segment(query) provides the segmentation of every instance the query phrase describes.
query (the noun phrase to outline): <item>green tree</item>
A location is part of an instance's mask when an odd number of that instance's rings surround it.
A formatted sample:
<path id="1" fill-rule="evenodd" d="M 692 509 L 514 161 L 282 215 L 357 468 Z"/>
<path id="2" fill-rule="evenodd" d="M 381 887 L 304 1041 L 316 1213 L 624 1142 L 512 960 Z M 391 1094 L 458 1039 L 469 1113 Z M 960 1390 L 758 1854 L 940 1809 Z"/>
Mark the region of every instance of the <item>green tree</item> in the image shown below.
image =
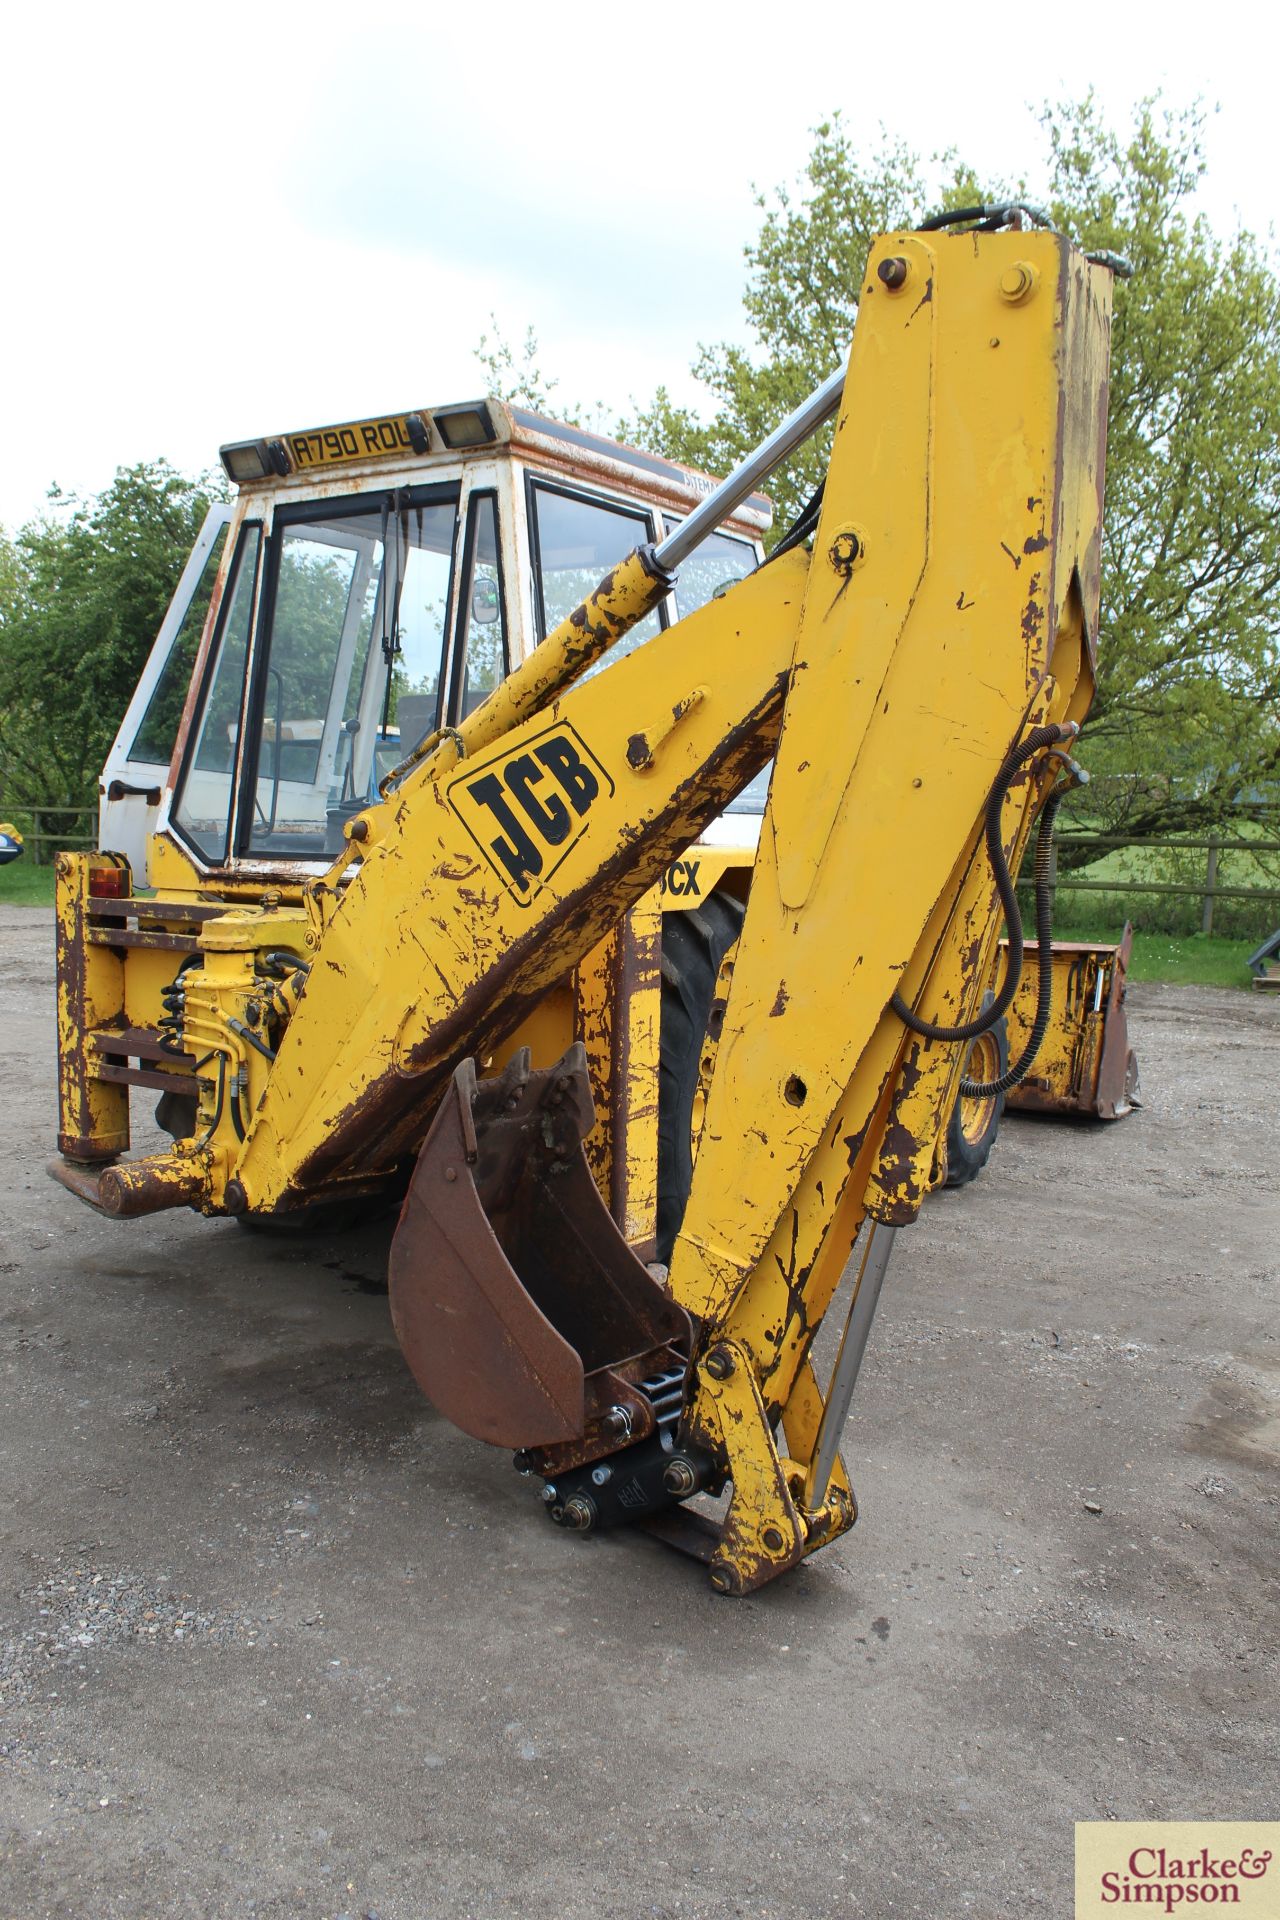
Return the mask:
<path id="1" fill-rule="evenodd" d="M 1099 689 L 1085 738 L 1097 824 L 1136 836 L 1220 824 L 1275 788 L 1280 766 L 1280 644 L 1274 603 L 1280 576 L 1280 288 L 1269 252 L 1246 231 L 1220 239 L 1192 203 L 1204 172 L 1201 112 L 1142 103 L 1124 134 L 1112 129 L 1092 98 L 1042 119 L 1046 155 L 1040 180 L 1011 187 L 977 178 L 950 153 L 926 164 L 900 144 L 863 156 L 837 116 L 820 126 L 800 186 L 760 197 L 761 231 L 746 250 L 749 347 L 723 343 L 702 348 L 693 369 L 718 403 L 708 422 L 659 393 L 624 430 L 644 446 L 723 473 L 811 391 L 847 354 L 866 251 L 875 233 L 911 226 L 933 208 L 1026 195 L 1089 251 L 1112 250 L 1132 262 L 1133 278 L 1117 281 Z M 825 466 L 830 437 L 816 439 L 769 484 L 784 528 L 813 489 Z"/>
<path id="2" fill-rule="evenodd" d="M 93 807 L 100 770 L 217 483 L 191 480 L 160 461 L 121 469 L 104 493 L 85 503 L 51 490 L 49 512 L 0 545 L 0 794 L 14 808 L 48 805 Z"/>

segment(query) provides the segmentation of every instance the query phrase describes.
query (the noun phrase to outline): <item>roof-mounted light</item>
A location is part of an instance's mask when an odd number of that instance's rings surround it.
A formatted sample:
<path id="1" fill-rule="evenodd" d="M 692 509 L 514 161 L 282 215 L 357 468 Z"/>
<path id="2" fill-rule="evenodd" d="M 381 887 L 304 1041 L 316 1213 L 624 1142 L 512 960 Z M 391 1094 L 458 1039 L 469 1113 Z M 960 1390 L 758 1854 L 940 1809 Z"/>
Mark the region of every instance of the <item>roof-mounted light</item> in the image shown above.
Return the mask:
<path id="1" fill-rule="evenodd" d="M 492 443 L 498 438 L 487 407 L 482 401 L 435 410 L 432 417 L 435 426 L 446 446 L 453 451 Z"/>
<path id="2" fill-rule="evenodd" d="M 238 484 L 246 484 L 268 478 L 272 475 L 285 476 L 291 471 L 289 457 L 281 440 L 263 440 L 225 445 L 220 450 L 221 461 L 229 477 Z"/>

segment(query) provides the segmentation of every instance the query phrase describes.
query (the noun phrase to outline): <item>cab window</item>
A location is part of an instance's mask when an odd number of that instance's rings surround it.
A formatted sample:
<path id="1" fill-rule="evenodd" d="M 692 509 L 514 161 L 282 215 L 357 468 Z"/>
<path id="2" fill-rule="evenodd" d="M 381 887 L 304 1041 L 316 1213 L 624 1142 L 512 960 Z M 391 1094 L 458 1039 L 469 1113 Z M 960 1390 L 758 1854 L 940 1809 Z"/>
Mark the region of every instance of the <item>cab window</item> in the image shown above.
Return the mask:
<path id="1" fill-rule="evenodd" d="M 450 717 L 454 725 L 474 712 L 508 674 L 508 658 L 505 607 L 498 540 L 497 497 L 491 493 L 473 494 L 469 510 L 458 626 L 458 654 Z"/>
<path id="2" fill-rule="evenodd" d="M 638 546 L 653 539 L 653 530 L 647 512 L 592 500 L 535 482 L 532 488 L 537 607 L 542 638 L 592 593 L 604 574 Z M 660 615 L 656 609 L 598 660 L 594 672 L 629 652 L 660 630 Z"/>
<path id="3" fill-rule="evenodd" d="M 128 759 L 152 765 L 168 765 L 172 752 L 227 536 L 226 524 L 218 528 L 193 594 L 182 617 L 168 655 L 129 750 Z"/>
<path id="4" fill-rule="evenodd" d="M 756 569 L 757 558 L 754 546 L 749 541 L 721 532 L 713 532 L 701 541 L 681 566 L 674 594 L 677 617 L 682 618 L 700 609 L 725 589 L 746 577 Z M 681 523 L 680 518 L 667 515 L 666 531 L 669 536 Z"/>
<path id="5" fill-rule="evenodd" d="M 244 678 L 255 593 L 261 535 L 259 526 L 251 523 L 242 530 L 228 583 L 193 743 L 188 754 L 173 815 L 175 824 L 208 863 L 220 863 L 226 855 L 234 771 L 244 690 Z"/>

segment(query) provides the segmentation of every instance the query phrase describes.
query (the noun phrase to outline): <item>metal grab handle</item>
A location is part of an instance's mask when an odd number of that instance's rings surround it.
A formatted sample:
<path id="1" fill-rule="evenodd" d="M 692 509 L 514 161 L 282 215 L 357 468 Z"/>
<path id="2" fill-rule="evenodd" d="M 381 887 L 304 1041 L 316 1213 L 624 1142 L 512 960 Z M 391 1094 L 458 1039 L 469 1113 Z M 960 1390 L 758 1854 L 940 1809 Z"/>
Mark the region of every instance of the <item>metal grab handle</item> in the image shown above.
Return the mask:
<path id="1" fill-rule="evenodd" d="M 656 548 L 656 557 L 661 566 L 674 572 L 694 548 L 753 491 L 756 486 L 836 411 L 845 383 L 845 372 L 842 368 L 833 374 L 794 411 Z"/>

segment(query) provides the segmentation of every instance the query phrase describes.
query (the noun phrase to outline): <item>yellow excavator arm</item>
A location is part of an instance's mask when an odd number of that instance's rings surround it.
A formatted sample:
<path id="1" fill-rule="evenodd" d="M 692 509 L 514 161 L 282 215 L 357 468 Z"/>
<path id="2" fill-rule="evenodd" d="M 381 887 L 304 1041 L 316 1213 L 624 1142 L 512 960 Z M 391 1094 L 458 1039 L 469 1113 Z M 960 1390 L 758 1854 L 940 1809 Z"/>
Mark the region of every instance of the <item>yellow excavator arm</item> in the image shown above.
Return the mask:
<path id="1" fill-rule="evenodd" d="M 459 728 L 429 739 L 382 799 L 348 821 L 344 854 L 300 899 L 233 906 L 206 920 L 183 992 L 185 1045 L 220 1065 L 203 1079 L 196 1132 L 171 1151 L 68 1180 L 119 1214 L 180 1204 L 262 1214 L 374 1189 L 423 1141 L 392 1250 L 392 1311 L 410 1366 L 445 1413 L 543 1476 L 552 1517 L 579 1529 L 635 1518 L 708 1561 L 719 1591 L 749 1591 L 851 1526 L 857 1512 L 837 1444 L 892 1240 L 939 1177 L 939 1143 L 994 969 L 1006 890 L 1093 692 L 1112 274 L 1052 232 L 1015 229 L 887 235 L 871 253 L 821 504 L 798 539 L 748 579 L 596 675 L 586 670 L 668 590 L 670 549 L 639 549 Z M 687 1204 L 666 1275 L 628 1247 L 600 1197 L 581 1150 L 594 1114 L 584 1046 L 538 1072 L 509 1042 L 543 997 L 585 959 L 771 756 L 772 781 Z M 854 1292 L 840 1357 L 824 1392 L 812 1367 L 811 1346 L 856 1246 Z M 274 989 L 275 1047 L 246 1012 L 261 1006 L 264 955 L 298 957 Z M 639 1079 L 623 1099 L 654 1099 Z"/>

